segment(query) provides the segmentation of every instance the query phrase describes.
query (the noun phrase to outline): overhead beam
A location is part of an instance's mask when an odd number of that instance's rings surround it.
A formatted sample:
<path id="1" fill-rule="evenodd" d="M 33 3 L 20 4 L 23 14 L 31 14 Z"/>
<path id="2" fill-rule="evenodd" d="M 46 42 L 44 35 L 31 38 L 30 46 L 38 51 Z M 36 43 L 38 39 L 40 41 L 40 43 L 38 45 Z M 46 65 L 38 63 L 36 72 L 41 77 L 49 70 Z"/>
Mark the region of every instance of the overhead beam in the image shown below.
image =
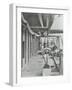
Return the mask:
<path id="1" fill-rule="evenodd" d="M 48 28 L 35 27 L 36 28 L 32 27 L 31 28 L 32 30 L 37 33 L 37 32 L 41 31 L 39 32 L 44 32 L 48 30 Z M 63 33 L 63 30 L 61 29 L 51 29 L 50 28 L 49 33 Z"/>
<path id="2" fill-rule="evenodd" d="M 43 25 L 42 14 L 38 14 L 39 19 L 41 26 L 41 27 L 45 27 Z"/>
<path id="3" fill-rule="evenodd" d="M 47 29 L 49 24 L 49 19 L 47 15 L 46 25 Z"/>
<path id="4" fill-rule="evenodd" d="M 21 19 L 22 19 L 24 23 L 26 23 L 28 30 L 31 34 L 36 36 L 39 37 L 41 35 L 39 35 L 32 30 L 29 25 L 27 21 L 25 20 L 23 15 L 21 15 Z"/>

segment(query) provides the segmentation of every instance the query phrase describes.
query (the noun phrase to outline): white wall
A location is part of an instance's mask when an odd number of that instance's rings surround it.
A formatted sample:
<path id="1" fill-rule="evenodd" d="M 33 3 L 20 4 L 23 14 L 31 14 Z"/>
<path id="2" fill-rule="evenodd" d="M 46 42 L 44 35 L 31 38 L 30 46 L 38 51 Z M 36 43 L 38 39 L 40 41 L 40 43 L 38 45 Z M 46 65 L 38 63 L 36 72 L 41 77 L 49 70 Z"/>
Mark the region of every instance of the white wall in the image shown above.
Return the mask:
<path id="1" fill-rule="evenodd" d="M 58 16 L 57 14 L 54 19 L 54 21 L 51 28 L 53 30 L 57 29 L 55 30 L 63 30 L 63 15 Z"/>
<path id="2" fill-rule="evenodd" d="M 45 85 L 40 84 L 38 85 L 34 85 L 34 84 L 30 86 L 31 85 L 26 85 L 22 88 L 23 87 L 15 87 L 13 88 L 8 85 L 8 80 L 9 74 L 8 70 L 9 72 L 9 3 L 15 3 L 15 2 L 19 3 L 19 2 L 25 5 L 26 6 L 37 6 L 46 7 L 50 6 L 55 7 L 57 6 L 70 8 L 72 11 L 72 2 L 71 2 L 72 0 L 0 0 L 0 90 L 4 90 L 2 89 L 6 90 L 15 89 L 21 90 L 19 89 L 28 90 L 45 90 L 43 89 L 48 90 L 65 90 L 63 89 L 67 90 L 71 90 L 71 86 L 72 82 L 70 85 L 70 83 L 66 84 L 68 83 L 62 84 L 54 84 L 50 85 L 44 84 Z M 68 54 L 69 58 L 70 59 L 71 59 L 70 65 L 72 66 L 71 64 L 72 60 L 71 56 L 72 54 L 71 50 L 72 48 L 72 40 L 71 42 L 72 38 L 71 40 L 72 36 L 72 30 L 71 30 L 72 28 L 70 29 L 67 31 L 65 31 L 69 33 L 66 33 L 67 37 L 67 43 L 66 47 L 67 45 L 67 50 L 66 50 Z M 72 16 L 70 20 L 72 21 Z M 71 68 L 70 69 L 72 72 Z M 71 23 L 72 25 L 72 22 Z M 72 73 L 71 74 L 72 76 Z"/>

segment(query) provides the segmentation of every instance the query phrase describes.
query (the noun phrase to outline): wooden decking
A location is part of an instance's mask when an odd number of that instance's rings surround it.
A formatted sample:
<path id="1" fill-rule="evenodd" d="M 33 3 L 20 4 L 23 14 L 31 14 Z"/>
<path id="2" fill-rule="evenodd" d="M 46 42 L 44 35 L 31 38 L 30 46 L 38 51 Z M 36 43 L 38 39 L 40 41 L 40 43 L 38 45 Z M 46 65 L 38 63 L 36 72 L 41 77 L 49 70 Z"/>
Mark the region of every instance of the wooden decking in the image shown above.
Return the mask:
<path id="1" fill-rule="evenodd" d="M 43 66 L 44 66 L 44 62 L 43 59 L 41 55 L 38 55 L 31 58 L 29 62 L 29 64 L 25 64 L 23 69 L 22 69 L 21 74 L 22 77 L 43 76 Z M 62 75 L 62 73 L 57 72 L 54 68 L 51 68 L 51 73 L 49 74 L 50 76 L 57 76 L 57 75 Z M 62 68 L 62 69 L 64 69 Z M 61 66 L 62 67 L 62 66 Z"/>
<path id="2" fill-rule="evenodd" d="M 22 68 L 22 77 L 27 76 L 41 76 L 42 74 L 43 62 L 43 58 L 39 55 L 32 57 L 30 60 L 29 64 L 25 65 L 24 68 L 23 70 Z"/>

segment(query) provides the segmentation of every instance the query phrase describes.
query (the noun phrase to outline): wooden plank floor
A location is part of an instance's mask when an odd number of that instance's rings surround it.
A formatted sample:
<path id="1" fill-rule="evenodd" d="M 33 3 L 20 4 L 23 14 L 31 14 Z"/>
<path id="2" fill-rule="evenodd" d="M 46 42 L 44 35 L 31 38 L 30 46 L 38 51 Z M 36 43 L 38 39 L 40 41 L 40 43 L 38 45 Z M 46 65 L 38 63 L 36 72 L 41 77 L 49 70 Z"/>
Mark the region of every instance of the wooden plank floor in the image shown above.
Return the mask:
<path id="1" fill-rule="evenodd" d="M 42 56 L 38 55 L 33 57 L 30 59 L 30 60 L 29 64 L 24 66 L 24 69 L 22 69 L 21 76 L 24 77 L 28 77 L 31 76 L 29 77 L 34 76 L 42 76 L 43 74 L 43 68 L 44 64 Z M 54 71 L 50 73 L 51 76 L 55 76 L 60 75 L 60 73 L 55 71 L 54 73 Z M 51 68 L 51 70 L 52 70 L 52 69 Z"/>
<path id="2" fill-rule="evenodd" d="M 22 77 L 27 76 L 41 76 L 42 72 L 43 64 L 43 58 L 39 55 L 35 56 L 30 59 L 30 61 L 28 65 L 25 65 L 24 69 L 22 69 Z"/>

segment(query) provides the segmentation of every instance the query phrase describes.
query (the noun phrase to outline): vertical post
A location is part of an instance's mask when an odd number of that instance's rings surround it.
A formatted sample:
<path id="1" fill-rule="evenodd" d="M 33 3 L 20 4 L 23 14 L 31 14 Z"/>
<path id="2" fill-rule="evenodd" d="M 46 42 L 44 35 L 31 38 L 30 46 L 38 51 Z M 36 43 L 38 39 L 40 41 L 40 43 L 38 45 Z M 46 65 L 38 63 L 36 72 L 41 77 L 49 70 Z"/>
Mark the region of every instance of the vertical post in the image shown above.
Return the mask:
<path id="1" fill-rule="evenodd" d="M 25 31 L 23 27 L 23 35 L 22 33 L 23 37 L 22 35 L 23 39 L 23 49 L 22 47 L 23 51 L 23 69 L 25 64 L 26 63 L 25 58 L 25 46 L 26 48 L 25 43 L 25 38 L 26 34 L 25 36 L 26 29 Z"/>
<path id="2" fill-rule="evenodd" d="M 30 35 L 30 59 L 31 57 L 31 33 Z"/>
<path id="3" fill-rule="evenodd" d="M 28 64 L 28 30 L 26 30 L 26 45 L 25 49 L 26 47 L 25 53 L 26 51 L 26 59 L 25 57 L 26 61 L 26 64 Z"/>
<path id="4" fill-rule="evenodd" d="M 30 60 L 30 56 L 31 48 L 31 36 L 29 32 L 29 58 Z"/>
<path id="5" fill-rule="evenodd" d="M 28 62 L 29 64 L 30 54 L 30 34 L 28 30 Z"/>
<path id="6" fill-rule="evenodd" d="M 31 36 L 31 58 L 32 56 L 32 50 L 33 52 L 32 48 L 33 44 L 32 35 Z"/>
<path id="7" fill-rule="evenodd" d="M 56 41 L 58 49 L 60 49 L 60 38 L 61 37 L 57 36 L 57 41 Z"/>
<path id="8" fill-rule="evenodd" d="M 24 50 L 23 45 L 23 29 L 22 31 L 23 27 L 21 25 L 22 30 L 21 28 L 21 68 L 23 68 L 23 48 Z"/>
<path id="9" fill-rule="evenodd" d="M 25 65 L 26 63 L 26 29 L 25 32 L 25 48 L 24 46 L 25 50 L 24 49 L 25 56 Z"/>

